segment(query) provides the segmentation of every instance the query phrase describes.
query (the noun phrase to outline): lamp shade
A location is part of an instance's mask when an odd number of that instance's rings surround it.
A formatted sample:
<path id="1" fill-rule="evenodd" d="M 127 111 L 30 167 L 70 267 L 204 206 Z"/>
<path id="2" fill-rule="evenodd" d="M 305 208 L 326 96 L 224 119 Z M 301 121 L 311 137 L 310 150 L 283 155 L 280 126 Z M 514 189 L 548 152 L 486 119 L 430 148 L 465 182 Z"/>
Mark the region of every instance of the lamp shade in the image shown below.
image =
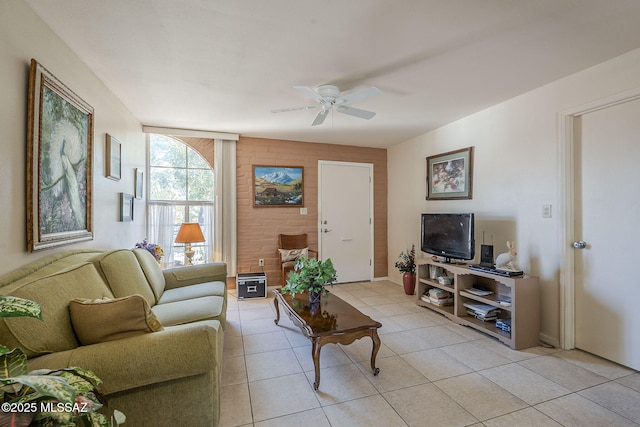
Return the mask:
<path id="1" fill-rule="evenodd" d="M 178 233 L 175 240 L 176 243 L 185 243 L 204 242 L 205 239 L 199 224 L 197 223 L 182 223 Z"/>

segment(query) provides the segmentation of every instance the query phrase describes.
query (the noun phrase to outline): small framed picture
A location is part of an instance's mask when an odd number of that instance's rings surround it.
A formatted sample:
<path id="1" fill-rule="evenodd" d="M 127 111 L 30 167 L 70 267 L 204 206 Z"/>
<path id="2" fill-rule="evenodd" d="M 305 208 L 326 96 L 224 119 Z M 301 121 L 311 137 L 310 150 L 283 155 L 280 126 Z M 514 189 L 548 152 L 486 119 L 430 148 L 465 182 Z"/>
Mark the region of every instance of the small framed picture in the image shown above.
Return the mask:
<path id="1" fill-rule="evenodd" d="M 121 179 L 121 143 L 117 140 L 107 133 L 106 137 L 105 160 L 106 158 L 105 177 L 118 181 Z"/>
<path id="2" fill-rule="evenodd" d="M 144 179 L 144 174 L 142 170 L 143 169 L 137 168 L 135 170 L 135 198 L 138 199 L 142 199 L 143 197 Z"/>
<path id="3" fill-rule="evenodd" d="M 427 164 L 427 200 L 453 200 L 472 199 L 473 159 L 473 147 L 470 147 L 462 149 L 432 156 L 426 158 Z"/>
<path id="4" fill-rule="evenodd" d="M 134 199 L 133 195 L 125 193 L 120 193 L 120 222 L 128 222 L 133 221 L 134 215 Z"/>

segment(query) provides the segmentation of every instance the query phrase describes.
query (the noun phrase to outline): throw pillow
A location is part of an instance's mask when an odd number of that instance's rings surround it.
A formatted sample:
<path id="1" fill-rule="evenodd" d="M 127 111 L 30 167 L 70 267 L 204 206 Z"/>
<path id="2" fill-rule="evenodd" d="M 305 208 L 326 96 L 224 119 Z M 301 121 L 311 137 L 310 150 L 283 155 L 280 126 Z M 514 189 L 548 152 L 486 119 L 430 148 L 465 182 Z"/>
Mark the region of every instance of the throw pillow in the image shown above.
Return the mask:
<path id="1" fill-rule="evenodd" d="M 308 257 L 308 247 L 301 249 L 278 249 L 281 257 L 281 262 L 294 261 L 301 257 L 306 258 Z"/>
<path id="2" fill-rule="evenodd" d="M 79 298 L 72 300 L 69 305 L 71 321 L 75 332 L 81 344 L 86 345 L 120 339 L 128 337 L 162 330 L 163 328 L 146 301 L 141 295 L 136 294 L 129 296 L 115 299 L 105 298 L 95 300 Z"/>

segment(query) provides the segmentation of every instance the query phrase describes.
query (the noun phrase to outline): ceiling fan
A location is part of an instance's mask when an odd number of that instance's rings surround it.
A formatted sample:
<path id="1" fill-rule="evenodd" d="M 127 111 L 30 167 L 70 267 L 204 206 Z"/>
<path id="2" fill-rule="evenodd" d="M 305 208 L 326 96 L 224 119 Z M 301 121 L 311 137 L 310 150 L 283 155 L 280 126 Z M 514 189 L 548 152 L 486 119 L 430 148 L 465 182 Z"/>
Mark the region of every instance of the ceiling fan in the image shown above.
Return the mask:
<path id="1" fill-rule="evenodd" d="M 295 89 L 307 95 L 317 102 L 319 105 L 313 105 L 272 110 L 272 113 L 276 113 L 307 109 L 312 109 L 320 106 L 321 110 L 316 116 L 312 124 L 314 126 L 322 124 L 329 112 L 333 110 L 356 117 L 368 120 L 375 116 L 375 112 L 365 110 L 348 106 L 348 104 L 363 100 L 380 95 L 381 93 L 376 87 L 370 87 L 341 96 L 340 91 L 335 85 L 321 85 L 314 89 L 308 86 L 294 86 Z"/>

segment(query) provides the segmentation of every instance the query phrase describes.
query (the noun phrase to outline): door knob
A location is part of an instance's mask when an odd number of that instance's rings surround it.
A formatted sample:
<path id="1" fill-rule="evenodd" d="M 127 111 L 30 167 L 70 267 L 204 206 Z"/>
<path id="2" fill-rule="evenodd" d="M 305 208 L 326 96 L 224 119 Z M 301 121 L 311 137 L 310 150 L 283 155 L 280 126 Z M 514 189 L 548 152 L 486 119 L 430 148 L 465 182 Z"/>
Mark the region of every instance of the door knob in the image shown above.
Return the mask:
<path id="1" fill-rule="evenodd" d="M 323 232 L 326 233 L 331 232 L 329 231 L 333 231 L 326 228 L 324 228 Z"/>
<path id="2" fill-rule="evenodd" d="M 572 246 L 576 249 L 585 249 L 587 245 L 586 241 L 580 240 L 578 241 L 573 242 Z"/>

